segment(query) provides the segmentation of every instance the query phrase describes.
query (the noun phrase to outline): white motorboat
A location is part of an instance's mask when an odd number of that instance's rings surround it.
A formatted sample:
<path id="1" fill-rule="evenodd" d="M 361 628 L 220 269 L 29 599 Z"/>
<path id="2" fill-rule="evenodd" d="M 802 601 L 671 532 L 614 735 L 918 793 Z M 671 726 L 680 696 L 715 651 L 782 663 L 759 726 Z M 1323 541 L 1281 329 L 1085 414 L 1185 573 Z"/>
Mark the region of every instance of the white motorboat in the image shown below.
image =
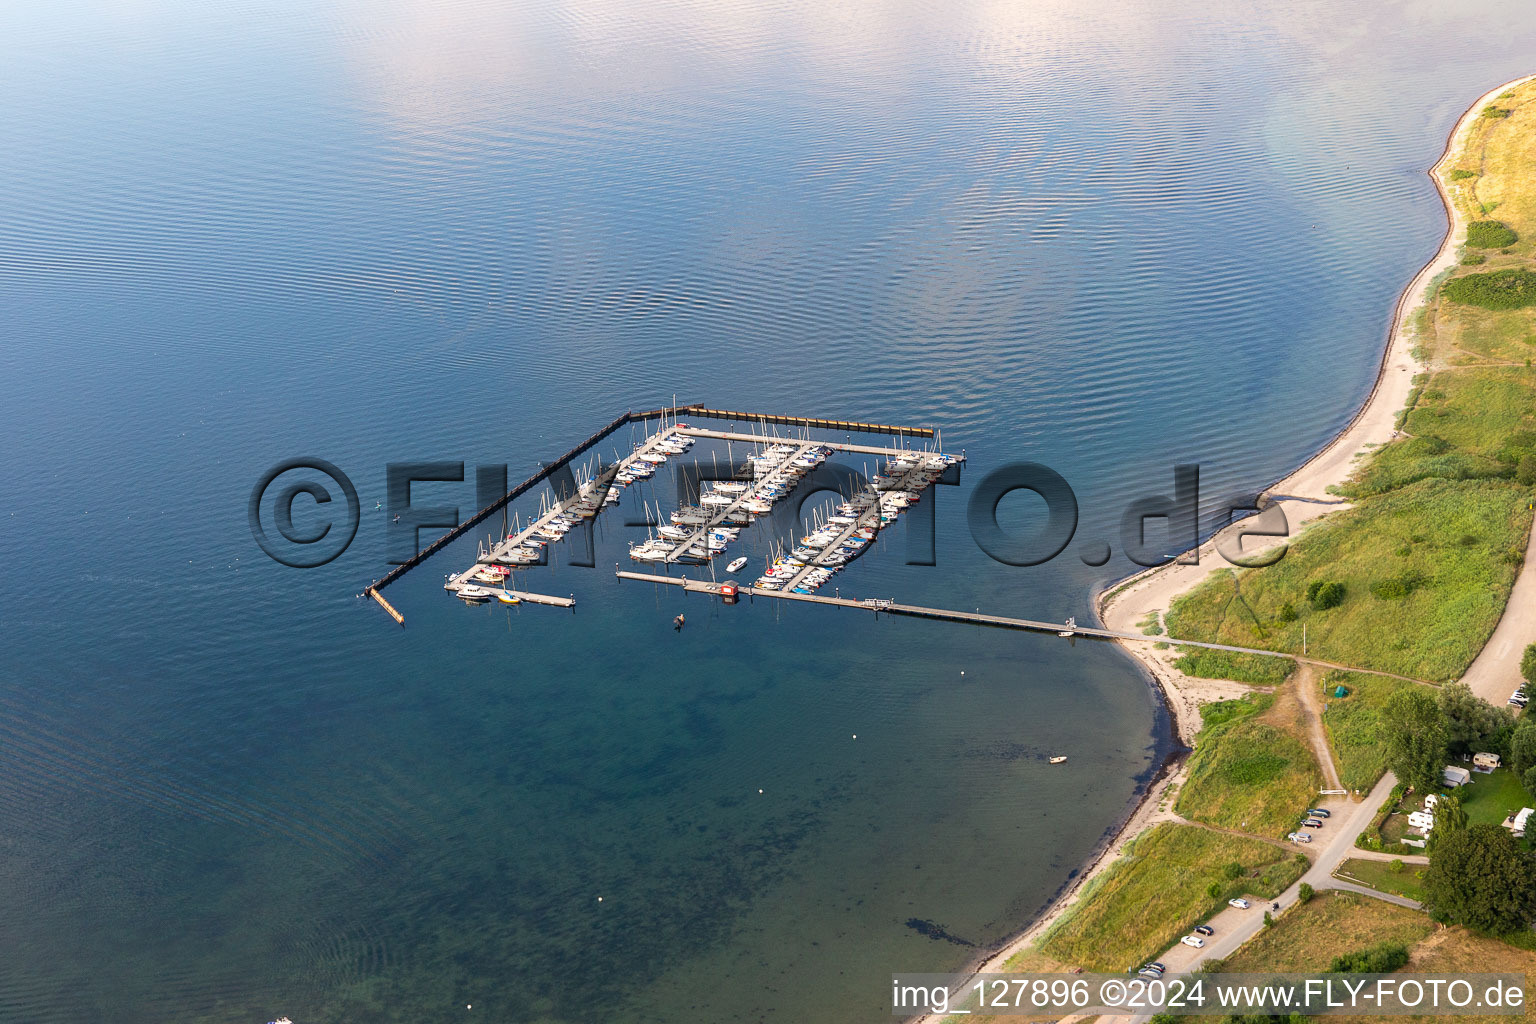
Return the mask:
<path id="1" fill-rule="evenodd" d="M 739 572 L 747 563 L 748 559 L 744 556 L 734 560 L 727 565 L 727 571 L 733 573 Z"/>
<path id="2" fill-rule="evenodd" d="M 713 481 L 712 486 L 713 490 L 727 494 L 739 494 L 744 492 L 750 487 L 748 483 L 740 481 Z"/>
<path id="3" fill-rule="evenodd" d="M 664 525 L 657 528 L 657 532 L 660 536 L 676 540 L 683 540 L 689 537 L 694 531 L 686 527 L 675 525 Z"/>
<path id="4" fill-rule="evenodd" d="M 485 601 L 490 598 L 491 592 L 483 587 L 472 585 L 457 587 L 456 596 L 464 600 L 475 602 Z"/>

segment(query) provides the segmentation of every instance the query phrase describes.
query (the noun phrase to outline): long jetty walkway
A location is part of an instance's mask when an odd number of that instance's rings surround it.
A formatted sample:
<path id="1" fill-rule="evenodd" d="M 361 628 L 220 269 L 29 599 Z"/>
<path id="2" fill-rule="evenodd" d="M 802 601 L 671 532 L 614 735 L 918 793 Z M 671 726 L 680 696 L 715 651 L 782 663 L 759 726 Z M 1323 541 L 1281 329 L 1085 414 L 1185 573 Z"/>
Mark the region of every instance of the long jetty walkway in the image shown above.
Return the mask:
<path id="1" fill-rule="evenodd" d="M 1068 638 L 1081 636 L 1096 639 L 1165 644 L 1288 659 L 1306 664 L 1398 679 L 1418 683 L 1426 681 L 1382 671 L 1324 661 L 1286 652 L 1175 638 L 1164 635 L 1141 635 L 1078 625 L 910 605 L 883 599 L 856 599 L 770 590 L 744 585 L 736 585 L 739 597 L 763 597 L 898 615 L 985 626 L 1054 634 Z M 616 570 L 618 579 L 684 587 L 685 592 L 721 596 L 721 584 L 710 581 Z"/>

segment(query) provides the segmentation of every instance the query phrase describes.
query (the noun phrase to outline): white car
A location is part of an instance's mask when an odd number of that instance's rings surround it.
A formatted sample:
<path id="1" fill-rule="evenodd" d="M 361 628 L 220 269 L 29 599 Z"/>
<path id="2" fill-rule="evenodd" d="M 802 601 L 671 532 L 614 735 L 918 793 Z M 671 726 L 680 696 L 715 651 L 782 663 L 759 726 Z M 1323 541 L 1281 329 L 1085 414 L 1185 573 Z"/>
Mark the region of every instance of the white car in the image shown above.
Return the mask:
<path id="1" fill-rule="evenodd" d="M 1287 838 L 1294 843 L 1304 844 L 1308 844 L 1312 842 L 1312 838 L 1311 834 L 1294 832 L 1289 834 Z"/>
<path id="2" fill-rule="evenodd" d="M 1203 938 L 1195 935 L 1186 935 L 1181 940 L 1182 943 L 1188 946 L 1196 948 L 1202 948 L 1205 943 Z"/>
<path id="3" fill-rule="evenodd" d="M 1228 901 L 1230 906 L 1239 909 L 1247 909 L 1250 907 L 1250 903 L 1246 900 L 1241 898 L 1235 898 Z"/>

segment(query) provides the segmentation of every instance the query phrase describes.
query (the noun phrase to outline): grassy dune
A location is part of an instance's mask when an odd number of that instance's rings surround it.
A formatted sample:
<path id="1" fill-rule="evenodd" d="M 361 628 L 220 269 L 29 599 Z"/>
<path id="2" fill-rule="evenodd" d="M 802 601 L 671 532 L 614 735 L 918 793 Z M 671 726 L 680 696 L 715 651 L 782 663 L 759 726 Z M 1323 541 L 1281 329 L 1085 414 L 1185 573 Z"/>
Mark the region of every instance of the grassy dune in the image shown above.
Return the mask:
<path id="1" fill-rule="evenodd" d="M 1314 799 L 1323 781 L 1312 753 L 1274 717 L 1275 709 L 1266 710 L 1256 702 L 1247 713 L 1216 724 L 1207 724 L 1198 737 L 1189 762 L 1189 778 L 1181 788 L 1175 810 L 1186 818 L 1250 833 L 1280 837 L 1292 828 Z"/>
<path id="2" fill-rule="evenodd" d="M 1416 684 L 1389 678 L 1355 673 L 1332 672 L 1325 675 L 1322 682 L 1325 704 L 1323 720 L 1329 743 L 1334 753 L 1341 780 L 1346 788 L 1368 792 L 1385 771 L 1385 750 L 1380 713 L 1393 692 Z M 1332 697 L 1335 687 L 1342 684 L 1350 692 L 1342 699 Z"/>
<path id="3" fill-rule="evenodd" d="M 1068 913 L 1052 927 L 1041 942 L 1039 952 L 1057 962 L 1093 970 L 1121 971 L 1166 949 L 1190 927 L 1214 913 L 1232 896 L 1244 893 L 1272 899 L 1305 870 L 1284 848 L 1258 840 L 1233 836 L 1193 826 L 1164 823 L 1138 838 L 1128 853 L 1092 882 Z M 1220 894 L 1212 897 L 1209 890 L 1214 882 Z"/>
<path id="4" fill-rule="evenodd" d="M 1415 317 L 1421 356 L 1429 364 L 1403 416 L 1403 435 L 1366 458 L 1342 491 L 1357 504 L 1322 521 L 1293 541 L 1286 558 L 1266 569 L 1219 573 L 1174 603 L 1166 617 L 1169 634 L 1299 653 L 1305 629 L 1310 653 L 1316 657 L 1437 682 L 1458 679 L 1482 647 L 1499 619 L 1525 552 L 1536 494 L 1530 471 L 1536 454 L 1536 305 L 1510 305 L 1507 285 L 1536 270 L 1536 193 L 1531 172 L 1536 143 L 1536 82 L 1500 98 L 1507 116 L 1477 119 L 1464 147 L 1438 170 L 1450 196 L 1468 219 L 1483 224 L 1468 255 L 1481 262 L 1455 267 L 1430 304 Z M 1197 654 L 1185 658 L 1186 672 L 1268 683 L 1280 668 Z M 1318 608 L 1308 599 L 1308 585 L 1322 580 L 1342 583 L 1346 594 L 1338 607 Z M 1376 772 L 1361 742 L 1353 751 L 1352 787 Z M 1369 729 L 1368 709 L 1344 711 L 1343 732 Z"/>

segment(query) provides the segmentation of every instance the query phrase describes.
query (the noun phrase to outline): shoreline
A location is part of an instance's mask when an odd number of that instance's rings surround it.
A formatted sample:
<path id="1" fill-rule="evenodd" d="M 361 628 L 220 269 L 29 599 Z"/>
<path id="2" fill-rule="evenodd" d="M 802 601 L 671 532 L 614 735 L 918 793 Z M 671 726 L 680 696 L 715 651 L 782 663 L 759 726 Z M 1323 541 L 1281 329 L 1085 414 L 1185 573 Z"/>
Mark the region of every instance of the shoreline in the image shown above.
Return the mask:
<path id="1" fill-rule="evenodd" d="M 1321 447 L 1287 475 L 1259 492 L 1283 508 L 1291 530 L 1283 542 L 1298 536 L 1298 528 L 1349 503 L 1328 492 L 1327 487 L 1348 480 L 1358 458 L 1393 438 L 1399 413 L 1406 407 L 1414 376 L 1424 367 L 1415 357 L 1406 321 L 1424 302 L 1432 280 L 1457 264 L 1456 253 L 1466 235 L 1466 223 L 1438 173 L 1485 105 L 1501 93 L 1536 78 L 1533 73 L 1496 85 L 1474 100 L 1452 126 L 1439 157 L 1425 170 L 1442 202 L 1447 226 L 1438 249 L 1401 291 L 1389 319 L 1387 341 L 1370 391 L 1349 421 Z M 1160 652 L 1151 645 L 1114 641 L 1138 666 L 1172 718 L 1175 746 L 1117 826 L 1111 826 L 1082 867 L 1022 930 L 957 973 L 996 972 L 1049 929 L 1074 902 L 1086 884 L 1117 858 L 1127 845 L 1153 825 L 1173 817 L 1162 809 L 1164 797 L 1182 778 L 1200 722 L 1198 705 L 1263 688 L 1235 682 L 1190 678 L 1173 666 L 1174 651 Z M 1142 570 L 1106 585 L 1091 596 L 1094 613 L 1100 626 L 1132 633 L 1150 613 L 1161 615 L 1170 603 L 1226 563 L 1215 550 L 1220 531 L 1196 546 L 1197 564 L 1171 562 Z M 1249 554 L 1263 551 L 1269 543 L 1243 548 Z M 913 1018 L 928 1024 L 941 1018 Z"/>

